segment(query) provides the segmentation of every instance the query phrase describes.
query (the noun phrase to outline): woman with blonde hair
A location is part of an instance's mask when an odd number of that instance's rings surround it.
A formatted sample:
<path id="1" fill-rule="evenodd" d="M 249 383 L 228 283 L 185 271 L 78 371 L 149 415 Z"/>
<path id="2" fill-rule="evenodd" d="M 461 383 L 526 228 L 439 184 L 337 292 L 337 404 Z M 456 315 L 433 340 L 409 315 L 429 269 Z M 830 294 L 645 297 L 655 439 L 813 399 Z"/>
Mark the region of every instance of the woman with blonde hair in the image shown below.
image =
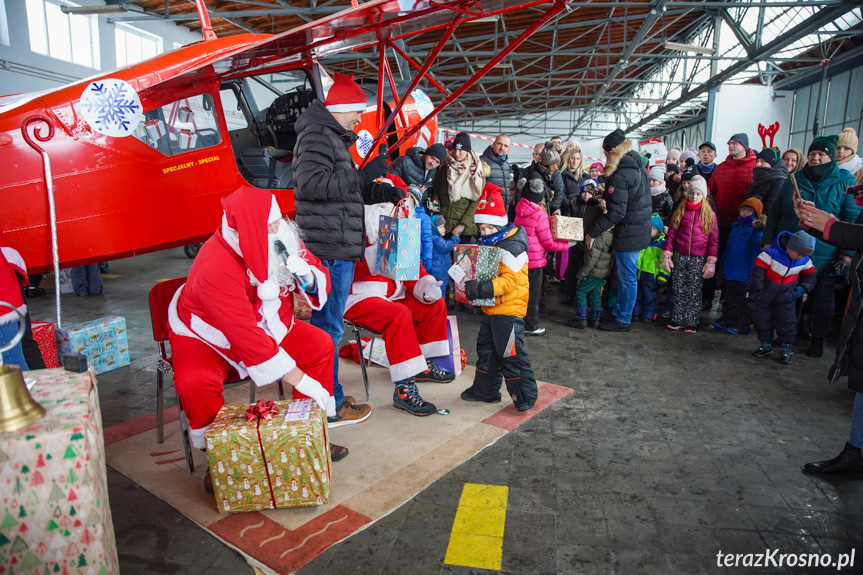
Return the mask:
<path id="1" fill-rule="evenodd" d="M 783 152 L 781 159 L 788 169 L 789 174 L 794 173 L 802 169 L 805 164 L 805 160 L 801 150 L 794 148 L 790 148 Z"/>

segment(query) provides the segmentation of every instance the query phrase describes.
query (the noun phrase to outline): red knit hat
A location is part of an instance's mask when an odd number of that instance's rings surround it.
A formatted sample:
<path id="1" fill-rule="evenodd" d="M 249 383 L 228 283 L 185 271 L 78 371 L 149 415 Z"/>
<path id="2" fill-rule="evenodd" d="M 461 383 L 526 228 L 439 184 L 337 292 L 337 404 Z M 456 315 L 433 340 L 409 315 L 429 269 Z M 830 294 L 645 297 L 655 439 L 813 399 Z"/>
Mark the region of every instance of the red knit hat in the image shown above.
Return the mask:
<path id="1" fill-rule="evenodd" d="M 221 200 L 224 211 L 224 223 L 238 234 L 241 255 L 257 286 L 258 297 L 263 300 L 277 299 L 279 290 L 278 286 L 268 278 L 268 236 L 267 224 L 279 219 L 272 217 L 274 213 L 281 213 L 273 194 L 265 190 L 245 186 Z"/>
<path id="2" fill-rule="evenodd" d="M 502 188 L 492 183 L 486 183 L 481 196 L 477 204 L 474 217 L 475 224 L 489 224 L 501 227 L 508 225 L 507 212 L 501 194 Z"/>
<path id="3" fill-rule="evenodd" d="M 354 80 L 352 76 L 336 73 L 333 85 L 331 86 L 324 102 L 324 106 L 331 112 L 339 113 L 356 111 L 363 112 L 366 110 L 366 94 L 362 89 Z"/>

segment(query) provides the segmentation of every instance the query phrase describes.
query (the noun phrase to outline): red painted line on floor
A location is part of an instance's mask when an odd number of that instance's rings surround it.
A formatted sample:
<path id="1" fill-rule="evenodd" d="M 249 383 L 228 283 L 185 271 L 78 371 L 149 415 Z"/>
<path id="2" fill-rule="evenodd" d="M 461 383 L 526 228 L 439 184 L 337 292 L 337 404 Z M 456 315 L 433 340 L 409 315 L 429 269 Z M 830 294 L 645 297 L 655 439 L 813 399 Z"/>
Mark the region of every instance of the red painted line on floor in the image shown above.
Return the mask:
<path id="1" fill-rule="evenodd" d="M 546 383 L 538 388 L 538 397 L 534 409 L 524 412 L 518 412 L 514 405 L 510 405 L 484 420 L 483 423 L 496 426 L 511 431 L 528 421 L 557 401 L 573 393 L 573 389 Z"/>
<path id="2" fill-rule="evenodd" d="M 148 454 L 152 457 L 157 457 L 171 454 L 172 453 L 178 452 L 180 450 L 171 450 L 173 451 L 159 452 L 155 452 Z"/>
<path id="3" fill-rule="evenodd" d="M 153 413 L 143 416 L 113 425 L 104 429 L 104 434 L 105 446 L 156 428 L 157 422 L 157 413 Z M 179 415 L 177 409 L 171 408 L 164 411 L 164 424 L 166 425 L 179 420 Z"/>
<path id="4" fill-rule="evenodd" d="M 179 457 L 181 458 L 177 458 L 168 460 L 162 460 L 155 462 L 157 465 L 161 465 L 173 463 L 181 461 L 185 461 L 186 457 Z"/>

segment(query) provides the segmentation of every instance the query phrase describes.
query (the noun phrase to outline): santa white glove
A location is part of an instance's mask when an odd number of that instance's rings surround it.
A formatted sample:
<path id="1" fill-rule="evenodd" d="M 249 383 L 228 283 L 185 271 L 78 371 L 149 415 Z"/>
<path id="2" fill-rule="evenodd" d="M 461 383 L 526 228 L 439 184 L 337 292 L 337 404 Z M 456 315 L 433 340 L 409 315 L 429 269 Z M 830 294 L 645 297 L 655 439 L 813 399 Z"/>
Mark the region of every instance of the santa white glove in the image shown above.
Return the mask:
<path id="1" fill-rule="evenodd" d="M 327 401 L 330 396 L 329 392 L 326 391 L 319 382 L 305 374 L 304 374 L 299 383 L 293 387 L 300 393 L 314 400 L 322 410 L 326 411 L 326 407 Z"/>
<path id="2" fill-rule="evenodd" d="M 431 275 L 426 275 L 419 279 L 416 284 L 413 291 L 414 296 L 423 303 L 433 303 L 442 297 L 442 293 L 440 287 L 442 285 L 442 281 L 438 281 Z"/>
<path id="3" fill-rule="evenodd" d="M 290 272 L 300 280 L 305 288 L 314 288 L 314 276 L 308 263 L 298 255 L 293 254 L 288 257 L 285 265 L 289 272 Z"/>

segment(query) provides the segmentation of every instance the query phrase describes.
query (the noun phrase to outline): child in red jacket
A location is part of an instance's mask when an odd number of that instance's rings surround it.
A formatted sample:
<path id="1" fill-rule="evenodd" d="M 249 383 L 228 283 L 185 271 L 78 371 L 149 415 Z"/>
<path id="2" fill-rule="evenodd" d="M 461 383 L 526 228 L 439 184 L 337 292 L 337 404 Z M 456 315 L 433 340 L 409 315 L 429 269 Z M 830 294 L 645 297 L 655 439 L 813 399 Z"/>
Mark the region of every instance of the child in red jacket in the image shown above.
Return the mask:
<path id="1" fill-rule="evenodd" d="M 570 242 L 554 239 L 551 233 L 549 216 L 545 210 L 539 205 L 543 198 L 542 191 L 532 189 L 530 185 L 526 185 L 522 191 L 522 197 L 516 208 L 516 215 L 514 223 L 525 230 L 528 240 L 529 267 L 528 271 L 529 287 L 529 299 L 527 312 L 524 320 L 525 336 L 544 336 L 546 329 L 538 327 L 538 314 L 543 278 L 543 269 L 546 265 L 546 255 L 547 251 L 559 252 L 568 250 L 575 242 Z"/>
<path id="2" fill-rule="evenodd" d="M 715 213 L 706 200 L 707 194 L 707 181 L 701 176 L 694 176 L 690 181 L 690 186 L 686 200 L 677 207 L 672 216 L 663 253 L 663 268 L 672 275 L 672 281 L 674 288 L 674 303 L 671 321 L 666 327 L 673 330 L 685 329 L 686 333 L 696 333 L 702 306 L 702 292 L 703 280 L 714 276 L 718 252 L 718 229 Z"/>

